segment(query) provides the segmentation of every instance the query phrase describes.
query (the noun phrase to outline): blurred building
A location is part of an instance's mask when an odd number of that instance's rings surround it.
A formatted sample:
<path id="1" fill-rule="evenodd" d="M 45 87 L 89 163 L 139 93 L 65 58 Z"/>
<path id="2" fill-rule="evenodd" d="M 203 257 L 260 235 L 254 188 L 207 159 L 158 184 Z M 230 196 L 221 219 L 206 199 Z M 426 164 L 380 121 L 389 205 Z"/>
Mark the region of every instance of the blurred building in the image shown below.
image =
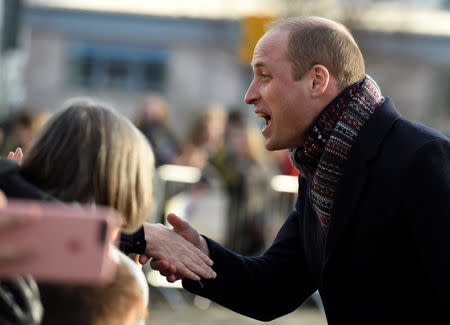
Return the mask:
<path id="1" fill-rule="evenodd" d="M 243 68 L 236 58 L 235 54 L 239 33 L 239 24 L 238 20 L 177 17 L 171 17 L 73 9 L 32 6 L 25 11 L 25 26 L 29 31 L 28 50 L 29 56 L 26 76 L 27 92 L 27 101 L 36 105 L 53 108 L 69 97 L 83 95 L 98 97 L 112 104 L 130 118 L 135 118 L 137 105 L 145 94 L 156 92 L 166 97 L 175 111 L 170 113 L 181 130 L 185 128 L 185 121 L 190 119 L 195 109 L 207 102 L 220 102 L 229 105 L 241 104 L 247 83 L 248 67 Z"/>
<path id="2" fill-rule="evenodd" d="M 367 73 L 373 76 L 380 86 L 384 95 L 392 98 L 403 116 L 412 120 L 418 121 L 450 134 L 450 37 L 436 36 L 428 36 L 398 33 L 392 34 L 362 31 L 355 34 L 364 53 L 367 65 Z"/>
<path id="3" fill-rule="evenodd" d="M 21 106 L 25 99 L 24 69 L 26 60 L 26 54 L 21 45 L 21 39 L 23 20 L 23 9 L 24 5 L 22 0 L 0 0 L 0 119 L 6 118 L 16 108 Z"/>
<path id="4" fill-rule="evenodd" d="M 392 2 L 372 1 L 366 1 L 366 5 L 354 6 L 355 1 L 347 0 L 349 4 L 348 12 L 343 18 L 344 23 L 351 27 L 353 33 L 362 50 L 366 61 L 367 71 L 379 83 L 384 95 L 389 96 L 393 99 L 403 116 L 412 120 L 420 121 L 450 135 L 450 1 L 446 0 L 405 0 Z"/>
<path id="5" fill-rule="evenodd" d="M 148 92 L 158 92 L 166 97 L 171 108 L 171 125 L 179 136 L 184 134 L 197 109 L 212 101 L 230 106 L 244 106 L 243 97 L 251 79 L 249 64 L 242 58 L 248 56 L 261 29 L 254 17 L 261 17 L 261 23 L 276 17 L 294 15 L 320 15 L 341 21 L 350 27 L 366 59 L 367 72 L 377 80 L 384 94 L 393 98 L 402 114 L 406 117 L 445 131 L 450 131 L 450 0 L 357 1 L 353 0 L 249 0 L 205 1 L 201 0 L 183 1 L 169 0 L 156 4 L 135 0 L 113 1 L 28 0 L 24 15 L 24 33 L 23 40 L 27 62 L 25 77 L 26 95 L 23 100 L 34 106 L 55 108 L 69 97 L 81 95 L 95 96 L 111 103 L 130 118 L 135 117 L 138 102 Z"/>

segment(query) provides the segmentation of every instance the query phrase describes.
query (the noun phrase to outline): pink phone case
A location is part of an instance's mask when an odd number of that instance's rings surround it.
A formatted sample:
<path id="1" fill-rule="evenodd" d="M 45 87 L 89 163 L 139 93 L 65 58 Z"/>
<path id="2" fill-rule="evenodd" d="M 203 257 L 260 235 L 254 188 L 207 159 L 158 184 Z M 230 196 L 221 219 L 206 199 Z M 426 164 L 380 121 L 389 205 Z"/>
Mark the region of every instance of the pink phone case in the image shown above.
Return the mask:
<path id="1" fill-rule="evenodd" d="M 115 270 L 116 264 L 111 251 L 113 231 L 118 231 L 120 224 L 120 218 L 117 212 L 112 209 L 98 206 L 94 208 L 85 206 L 56 203 L 44 203 L 37 201 L 8 200 L 8 206 L 0 211 L 0 218 L 4 215 L 16 216 L 23 214 L 37 216 L 36 220 L 19 225 L 2 232 L 0 236 L 0 250 L 3 245 L 28 248 L 32 250 L 31 256 L 25 258 L 17 262 L 15 261 L 6 265 L 0 265 L 0 279 L 15 275 L 31 275 L 38 280 L 44 282 L 80 284 L 99 283 L 105 283 L 112 279 Z"/>

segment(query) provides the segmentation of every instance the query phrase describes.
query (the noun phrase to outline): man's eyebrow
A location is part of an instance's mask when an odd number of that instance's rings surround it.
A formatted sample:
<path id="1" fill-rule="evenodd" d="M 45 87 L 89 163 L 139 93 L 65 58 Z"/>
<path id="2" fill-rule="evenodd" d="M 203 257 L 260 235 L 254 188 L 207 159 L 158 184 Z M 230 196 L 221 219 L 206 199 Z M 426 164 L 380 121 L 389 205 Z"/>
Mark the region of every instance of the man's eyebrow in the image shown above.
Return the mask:
<path id="1" fill-rule="evenodd" d="M 267 65 L 263 62 L 259 61 L 257 62 L 252 66 L 255 68 L 265 67 Z"/>

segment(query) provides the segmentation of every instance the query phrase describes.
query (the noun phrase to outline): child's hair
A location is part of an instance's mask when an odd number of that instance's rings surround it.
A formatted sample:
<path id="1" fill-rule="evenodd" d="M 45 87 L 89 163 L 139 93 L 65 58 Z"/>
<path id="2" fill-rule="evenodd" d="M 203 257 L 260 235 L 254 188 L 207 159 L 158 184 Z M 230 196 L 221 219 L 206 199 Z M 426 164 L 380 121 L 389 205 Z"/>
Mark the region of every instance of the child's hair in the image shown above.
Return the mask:
<path id="1" fill-rule="evenodd" d="M 44 308 L 44 315 L 42 324 L 51 325 L 81 325 L 129 325 L 134 324 L 136 320 L 147 318 L 147 311 L 144 305 L 142 295 L 135 278 L 124 264 L 119 264 L 113 281 L 107 285 L 95 286 L 46 285 L 40 284 L 41 298 Z"/>
<path id="2" fill-rule="evenodd" d="M 118 210 L 123 217 L 122 230 L 128 232 L 136 231 L 150 214 L 152 199 L 152 182 L 154 167 L 154 155 L 149 143 L 139 130 L 126 118 L 107 106 L 89 99 L 75 99 L 68 102 L 61 111 L 54 114 L 37 135 L 30 145 L 29 149 L 23 160 L 21 171 L 27 179 L 46 192 L 63 201 L 74 201 L 111 206 Z"/>

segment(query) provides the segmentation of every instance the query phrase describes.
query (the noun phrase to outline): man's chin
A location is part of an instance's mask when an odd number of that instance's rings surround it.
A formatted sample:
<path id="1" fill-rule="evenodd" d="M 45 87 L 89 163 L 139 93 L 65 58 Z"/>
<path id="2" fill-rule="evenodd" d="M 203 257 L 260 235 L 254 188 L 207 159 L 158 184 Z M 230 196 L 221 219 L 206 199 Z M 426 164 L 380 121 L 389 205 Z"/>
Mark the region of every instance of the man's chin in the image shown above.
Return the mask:
<path id="1" fill-rule="evenodd" d="M 268 140 L 266 140 L 265 144 L 265 148 L 270 151 L 273 151 L 285 149 L 284 147 L 276 144 Z"/>
<path id="2" fill-rule="evenodd" d="M 267 141 L 264 143 L 265 148 L 270 151 L 273 151 L 274 150 L 269 141 L 265 140 Z"/>

